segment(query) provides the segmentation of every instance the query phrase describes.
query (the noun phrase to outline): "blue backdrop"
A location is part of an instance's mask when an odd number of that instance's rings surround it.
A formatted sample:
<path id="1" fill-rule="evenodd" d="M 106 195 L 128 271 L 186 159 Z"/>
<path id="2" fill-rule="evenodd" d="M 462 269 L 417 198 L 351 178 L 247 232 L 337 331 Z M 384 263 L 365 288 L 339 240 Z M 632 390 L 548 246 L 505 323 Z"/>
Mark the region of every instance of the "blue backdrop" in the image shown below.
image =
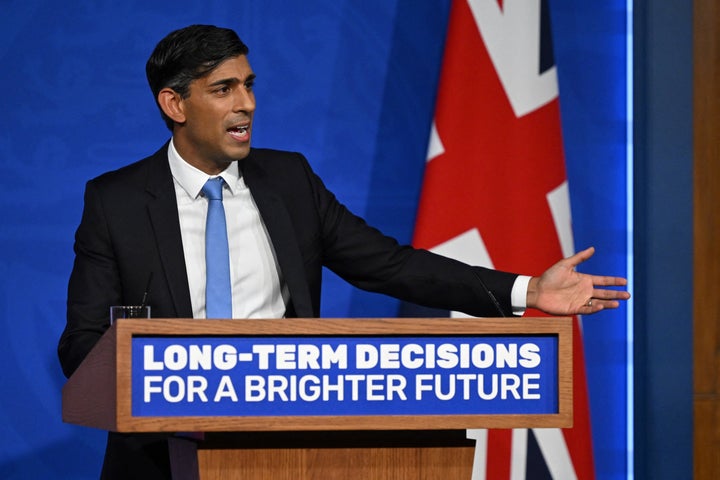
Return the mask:
<path id="1" fill-rule="evenodd" d="M 353 210 L 401 241 L 410 242 L 421 182 L 449 9 L 449 1 L 328 0 L 241 2 L 220 0 L 160 2 L 134 1 L 66 2 L 0 0 L 0 63 L 4 68 L 0 78 L 0 205 L 3 217 L 0 247 L 2 393 L 0 397 L 0 477 L 8 479 L 49 478 L 97 478 L 104 447 L 104 432 L 62 424 L 60 417 L 60 390 L 64 382 L 54 348 L 64 325 L 66 285 L 72 262 L 72 237 L 80 217 L 85 180 L 145 156 L 159 147 L 169 137 L 144 79 L 144 64 L 156 42 L 169 31 L 193 23 L 211 23 L 235 28 L 250 47 L 250 62 L 258 76 L 253 145 L 303 151 L 330 188 Z M 625 276 L 628 254 L 626 203 L 626 1 L 582 2 L 556 0 L 551 3 L 576 247 L 595 245 L 599 253 L 582 269 Z M 627 308 L 585 319 L 584 328 L 598 479 L 627 477 Z M 392 299 L 357 291 L 327 274 L 323 307 L 323 316 L 397 316 L 399 305 Z"/>

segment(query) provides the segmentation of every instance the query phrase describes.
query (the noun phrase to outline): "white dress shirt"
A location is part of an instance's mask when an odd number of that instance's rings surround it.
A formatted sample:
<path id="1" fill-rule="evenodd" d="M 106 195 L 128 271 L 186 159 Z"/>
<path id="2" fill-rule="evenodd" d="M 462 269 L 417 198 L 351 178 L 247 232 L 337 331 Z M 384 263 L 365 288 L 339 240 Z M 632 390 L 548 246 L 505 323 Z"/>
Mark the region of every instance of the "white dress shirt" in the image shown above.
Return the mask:
<path id="1" fill-rule="evenodd" d="M 220 176 L 224 179 L 223 198 L 228 233 L 232 295 L 232 318 L 282 318 L 285 314 L 288 291 L 284 283 L 269 236 L 249 189 L 240 175 L 237 162 L 233 162 Z M 205 300 L 206 278 L 205 253 L 205 232 L 208 201 L 201 193 L 201 189 L 210 176 L 184 161 L 175 148 L 171 139 L 168 151 L 169 162 L 174 182 L 184 254 L 194 318 L 206 318 Z"/>
<path id="2" fill-rule="evenodd" d="M 522 315 L 525 311 L 527 307 L 527 292 L 531 276 L 519 275 L 515 281 L 511 293 L 512 314 L 517 315 Z"/>

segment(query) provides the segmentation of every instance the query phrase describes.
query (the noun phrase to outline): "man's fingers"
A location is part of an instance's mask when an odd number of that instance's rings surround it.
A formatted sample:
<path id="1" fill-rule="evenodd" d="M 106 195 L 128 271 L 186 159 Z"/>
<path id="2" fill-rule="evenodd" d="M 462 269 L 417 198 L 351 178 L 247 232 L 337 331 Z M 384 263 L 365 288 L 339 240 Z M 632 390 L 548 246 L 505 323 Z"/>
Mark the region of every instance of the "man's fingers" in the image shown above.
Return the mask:
<path id="1" fill-rule="evenodd" d="M 627 279 L 620 277 L 608 276 L 604 276 L 592 275 L 592 281 L 593 285 L 598 286 L 625 286 L 627 283 Z"/>
<path id="2" fill-rule="evenodd" d="M 592 257 L 595 251 L 594 247 L 590 247 L 577 253 L 565 259 L 571 266 L 573 268 L 574 268 L 585 261 Z"/>
<path id="3" fill-rule="evenodd" d="M 602 300 L 625 300 L 630 298 L 630 294 L 625 291 L 616 290 L 600 289 L 593 289 L 593 302 L 595 299 Z"/>
<path id="4" fill-rule="evenodd" d="M 620 303 L 615 300 L 595 300 L 593 303 L 594 312 L 606 309 L 615 309 L 619 307 Z"/>

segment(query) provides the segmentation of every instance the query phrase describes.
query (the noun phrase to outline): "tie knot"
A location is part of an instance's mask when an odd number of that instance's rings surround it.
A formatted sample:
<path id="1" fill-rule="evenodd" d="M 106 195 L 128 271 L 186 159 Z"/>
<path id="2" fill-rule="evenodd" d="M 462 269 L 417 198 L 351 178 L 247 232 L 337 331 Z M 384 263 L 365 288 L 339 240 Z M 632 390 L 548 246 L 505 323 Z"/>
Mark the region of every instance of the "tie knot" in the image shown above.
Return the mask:
<path id="1" fill-rule="evenodd" d="M 222 177 L 215 177 L 207 180 L 203 187 L 201 191 L 208 199 L 213 200 L 222 200 L 222 187 L 224 182 Z"/>

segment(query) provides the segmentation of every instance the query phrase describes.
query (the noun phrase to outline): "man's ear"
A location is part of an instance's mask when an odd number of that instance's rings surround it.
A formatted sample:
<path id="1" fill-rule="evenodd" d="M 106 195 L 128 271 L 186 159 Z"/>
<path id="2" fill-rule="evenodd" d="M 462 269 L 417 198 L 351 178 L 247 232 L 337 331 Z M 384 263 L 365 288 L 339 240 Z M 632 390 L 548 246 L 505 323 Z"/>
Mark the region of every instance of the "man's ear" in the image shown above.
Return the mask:
<path id="1" fill-rule="evenodd" d="M 180 94 L 179 94 L 170 88 L 163 88 L 158 94 L 158 103 L 163 112 L 176 123 L 181 124 L 185 122 L 186 118 L 183 107 L 183 100 Z"/>

